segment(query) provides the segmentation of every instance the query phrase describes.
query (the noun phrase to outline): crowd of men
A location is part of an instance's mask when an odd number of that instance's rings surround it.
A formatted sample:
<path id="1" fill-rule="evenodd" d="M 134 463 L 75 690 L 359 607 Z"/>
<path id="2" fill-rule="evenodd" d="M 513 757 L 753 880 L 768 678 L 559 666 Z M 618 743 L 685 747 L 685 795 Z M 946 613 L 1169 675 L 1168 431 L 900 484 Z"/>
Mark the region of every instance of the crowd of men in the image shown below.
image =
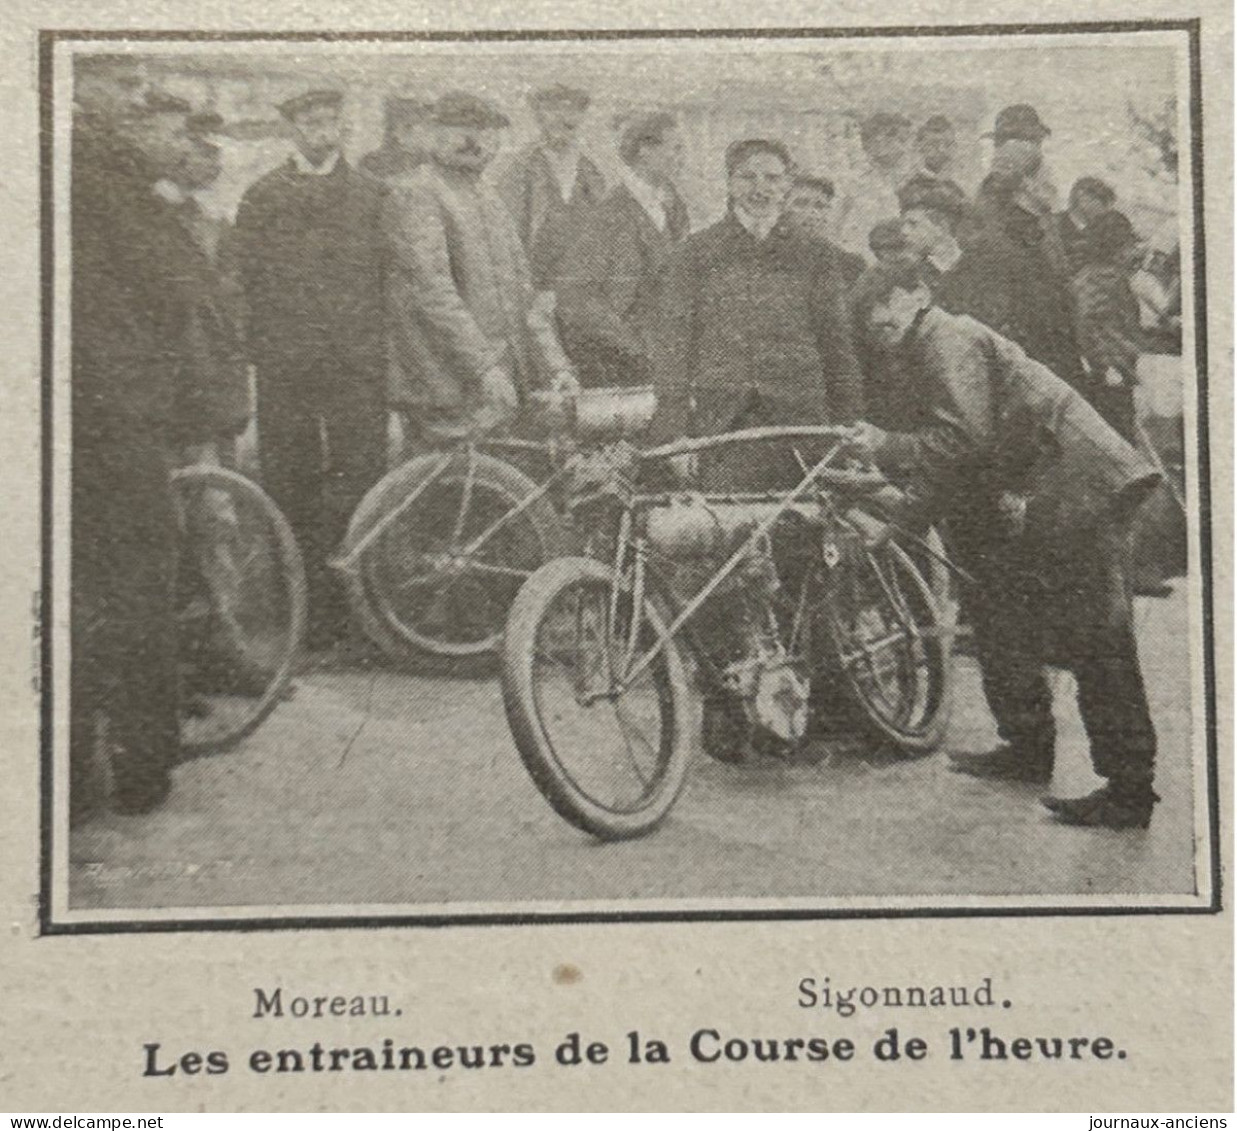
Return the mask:
<path id="1" fill-rule="evenodd" d="M 877 113 L 862 124 L 868 167 L 842 216 L 835 184 L 825 171 L 802 169 L 777 138 L 740 138 L 726 151 L 727 214 L 693 234 L 679 189 L 686 147 L 681 124 L 666 111 L 628 116 L 617 129 L 619 179 L 610 185 L 580 141 L 590 94 L 556 83 L 529 96 L 540 137 L 494 170 L 510 118 L 491 100 L 454 90 L 430 102 L 392 98 L 382 147 L 353 166 L 345 156 L 345 94 L 311 89 L 278 106 L 294 143 L 292 155 L 246 190 L 232 229 L 208 219 L 194 196 L 220 176 L 222 120 L 152 86 L 136 59 L 87 55 L 76 62 L 72 184 L 73 322 L 73 782 L 87 775 L 104 716 L 115 769 L 114 808 L 146 812 L 166 796 L 178 749 L 178 669 L 171 603 L 176 559 L 167 472 L 178 459 L 219 460 L 248 421 L 254 378 L 262 483 L 293 526 L 310 575 L 311 648 L 336 647 L 350 629 L 328 562 L 360 497 L 383 474 L 391 413 L 410 452 L 512 417 L 533 389 L 654 384 L 659 395 L 652 440 L 779 423 L 855 423 L 856 444 L 905 488 L 895 508 L 902 523 L 946 522 L 953 551 L 982 586 L 967 598 L 988 698 L 1004 742 L 987 756 L 956 760 L 956 769 L 992 779 L 1049 780 L 1054 737 L 1045 661 L 1072 667 L 1102 789 L 1085 799 L 1045 799 L 1064 822 L 1130 827 L 1150 820 L 1155 740 L 1137 663 L 1121 529 L 1149 472 L 1130 445 L 1138 332 L 1128 282 L 1136 240 L 1107 183 L 1085 177 L 1058 213 L 1042 149 L 1051 132 L 1031 105 L 1009 106 L 995 118 L 992 165 L 973 198 L 951 176 L 957 139 L 950 120 Z M 1038 456 L 1032 440 L 1063 450 L 1086 504 L 1059 499 L 1040 569 L 1030 569 L 1009 529 L 1037 528 L 1025 481 Z M 708 485 L 752 491 L 795 481 L 797 465 L 777 447 L 693 470 Z"/>

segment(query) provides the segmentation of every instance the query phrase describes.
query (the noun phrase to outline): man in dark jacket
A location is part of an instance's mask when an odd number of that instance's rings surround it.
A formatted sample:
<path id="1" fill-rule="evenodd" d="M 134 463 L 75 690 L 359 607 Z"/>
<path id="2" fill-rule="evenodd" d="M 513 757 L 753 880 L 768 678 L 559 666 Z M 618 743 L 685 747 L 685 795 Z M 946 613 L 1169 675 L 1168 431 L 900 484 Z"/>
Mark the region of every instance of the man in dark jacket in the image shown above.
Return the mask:
<path id="1" fill-rule="evenodd" d="M 726 157 L 730 206 L 725 218 L 689 238 L 672 253 L 660 289 L 661 316 L 652 354 L 658 403 L 652 426 L 653 442 L 767 425 L 847 422 L 859 413 L 861 389 L 841 279 L 815 245 L 794 234 L 782 217 L 793 165 L 784 144 L 769 139 L 749 139 L 730 145 Z M 720 590 L 697 618 L 696 629 L 706 665 L 703 746 L 711 756 L 727 761 L 745 758 L 748 745 L 743 710 L 715 676 L 737 657 L 753 649 L 753 635 L 764 631 L 757 610 L 745 605 L 742 584 Z M 770 491 L 795 485 L 802 475 L 795 448 L 781 443 L 723 447 L 701 459 L 698 469 L 680 466 L 680 473 L 697 471 L 703 488 L 713 491 Z M 703 579 L 685 572 L 678 583 L 682 591 L 694 590 Z M 812 445 L 800 445 L 806 459 L 814 454 Z"/>
<path id="2" fill-rule="evenodd" d="M 1079 347 L 1066 259 L 1052 211 L 1054 190 L 1043 159 L 1042 144 L 1051 132 L 1032 106 L 1021 104 L 1004 108 L 997 117 L 992 137 L 994 148 L 992 168 L 980 188 L 964 242 L 970 255 L 952 285 L 954 313 L 965 313 L 1019 344 L 1029 355 L 1087 395 L 1087 379 Z"/>
<path id="3" fill-rule="evenodd" d="M 1156 796 L 1152 787 L 1156 743 L 1137 653 L 1130 596 L 1122 571 L 1127 522 L 1158 479 L 1147 463 L 1109 427 L 1080 395 L 1012 342 L 971 319 L 949 315 L 932 305 L 930 291 L 915 268 L 877 269 L 866 278 L 859 306 L 866 329 L 886 347 L 903 353 L 901 371 L 929 406 L 928 420 L 912 431 L 890 433 L 865 422 L 856 427 L 856 442 L 907 494 L 892 510 L 899 523 L 948 521 L 955 554 L 977 583 L 967 594 L 986 697 L 1005 745 L 991 753 L 955 759 L 955 769 L 980 777 L 1045 783 L 1052 777 L 1055 739 L 1051 693 L 1041 667 L 1048 662 L 1073 670 L 1094 767 L 1108 784 L 1084 799 L 1045 798 L 1045 803 L 1064 823 L 1122 828 L 1147 826 Z"/>
<path id="4" fill-rule="evenodd" d="M 528 99 L 541 135 L 535 143 L 519 151 L 498 177 L 496 186 L 510 211 L 527 254 L 535 286 L 539 289 L 549 288 L 562 256 L 575 239 L 578 228 L 605 196 L 607 183 L 597 165 L 583 152 L 578 136 L 592 99 L 587 92 L 558 83 L 534 91 Z"/>
<path id="5" fill-rule="evenodd" d="M 432 103 L 423 99 L 393 95 L 386 101 L 384 135 L 381 146 L 363 157 L 359 163 L 361 170 L 385 181 L 402 181 L 408 179 L 429 159 L 432 125 Z"/>
<path id="6" fill-rule="evenodd" d="M 583 223 L 574 245 L 565 252 L 553 283 L 564 347 L 580 371 L 585 386 L 639 385 L 651 381 L 650 340 L 657 314 L 656 283 L 674 247 L 689 234 L 687 209 L 673 186 L 682 169 L 683 145 L 676 119 L 664 112 L 639 117 L 626 125 L 618 148 L 624 165 L 623 180 Z"/>
<path id="7" fill-rule="evenodd" d="M 860 408 L 861 386 L 841 280 L 811 244 L 793 233 L 782 215 L 791 180 L 791 158 L 778 141 L 751 139 L 732 144 L 726 158 L 730 203 L 726 217 L 690 237 L 671 255 L 661 287 L 661 314 L 653 352 L 659 406 L 653 424 L 654 437 L 664 439 L 707 434 L 760 425 L 844 422 L 854 419 Z M 775 450 L 763 455 L 727 450 L 703 473 L 728 489 L 760 490 L 795 480 L 798 467 L 790 451 Z"/>
<path id="8" fill-rule="evenodd" d="M 310 591 L 310 645 L 325 649 L 344 638 L 347 607 L 326 563 L 363 493 L 383 474 L 387 415 L 383 299 L 384 247 L 379 218 L 385 189 L 377 180 L 350 167 L 341 150 L 344 131 L 341 93 L 320 89 L 289 99 L 278 108 L 291 126 L 296 147 L 291 157 L 252 185 L 244 195 L 237 215 L 236 244 L 249 312 L 248 348 L 256 369 L 259 440 L 264 485 L 291 524 L 304 555 Z"/>
<path id="9" fill-rule="evenodd" d="M 159 805 L 171 786 L 170 769 L 179 757 L 179 704 L 174 594 L 177 555 L 177 529 L 169 478 L 176 450 L 185 443 L 210 439 L 218 425 L 188 353 L 193 267 L 185 255 L 184 232 L 174 208 L 155 194 L 155 182 L 180 166 L 191 140 L 184 124 L 189 105 L 165 94 L 147 94 L 132 60 L 90 57 L 78 62 L 71 185 L 72 323 L 72 667 L 70 808 L 75 817 L 85 816 L 95 801 L 92 767 L 103 720 L 112 763 L 114 808 L 124 813 L 142 813 Z"/>
<path id="10" fill-rule="evenodd" d="M 848 291 L 867 267 L 863 257 L 843 248 L 834 241 L 835 222 L 836 189 L 833 181 L 827 177 L 799 172 L 795 177 L 787 202 L 787 218 L 794 229 L 801 237 L 815 242 L 841 279 Z"/>

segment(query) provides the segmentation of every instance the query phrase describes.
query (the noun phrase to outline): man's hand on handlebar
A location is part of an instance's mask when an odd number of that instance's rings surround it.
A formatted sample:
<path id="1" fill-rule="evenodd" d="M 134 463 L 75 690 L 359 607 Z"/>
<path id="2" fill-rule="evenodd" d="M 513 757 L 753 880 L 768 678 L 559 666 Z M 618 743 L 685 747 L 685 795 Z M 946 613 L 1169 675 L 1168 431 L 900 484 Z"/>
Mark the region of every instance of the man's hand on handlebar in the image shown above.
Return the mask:
<path id="1" fill-rule="evenodd" d="M 867 421 L 859 421 L 851 427 L 850 434 L 847 440 L 847 447 L 856 451 L 870 461 L 886 442 L 888 438 L 888 432 Z"/>

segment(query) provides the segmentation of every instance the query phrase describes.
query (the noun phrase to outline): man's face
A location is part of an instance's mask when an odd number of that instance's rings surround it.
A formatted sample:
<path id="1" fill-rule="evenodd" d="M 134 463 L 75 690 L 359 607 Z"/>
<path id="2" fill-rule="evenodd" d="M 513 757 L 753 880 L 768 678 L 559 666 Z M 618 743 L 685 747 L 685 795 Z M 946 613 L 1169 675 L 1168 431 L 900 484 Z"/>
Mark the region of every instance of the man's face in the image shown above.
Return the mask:
<path id="1" fill-rule="evenodd" d="M 438 125 L 435 131 L 435 157 L 443 165 L 458 170 L 479 173 L 489 164 L 497 153 L 501 144 L 501 132 L 494 127 L 452 126 Z"/>
<path id="2" fill-rule="evenodd" d="M 1076 211 L 1088 225 L 1093 223 L 1107 213 L 1111 207 L 1108 202 L 1089 192 L 1083 191 L 1075 194 L 1073 203 Z"/>
<path id="3" fill-rule="evenodd" d="M 930 172 L 939 173 L 951 163 L 956 147 L 956 140 L 953 129 L 928 130 L 918 138 L 918 149 L 924 165 Z"/>
<path id="4" fill-rule="evenodd" d="M 748 157 L 737 166 L 729 178 L 729 192 L 732 203 L 750 216 L 762 219 L 779 216 L 784 206 L 790 182 L 789 171 L 779 156 L 772 153 L 757 153 Z"/>
<path id="5" fill-rule="evenodd" d="M 202 138 L 196 138 L 189 147 L 178 174 L 175 179 L 182 188 L 191 191 L 205 189 L 214 184 L 222 174 L 222 151 L 219 145 Z"/>
<path id="6" fill-rule="evenodd" d="M 156 174 L 161 177 L 176 178 L 187 160 L 194 145 L 194 141 L 186 125 L 186 114 L 179 112 L 165 113 L 149 113 L 134 124 L 134 142 Z"/>
<path id="7" fill-rule="evenodd" d="M 787 215 L 796 231 L 812 239 L 825 239 L 830 238 L 834 204 L 833 198 L 820 189 L 809 185 L 793 187 L 787 199 Z"/>
<path id="8" fill-rule="evenodd" d="M 877 166 L 884 169 L 897 167 L 904 161 L 909 145 L 909 131 L 901 130 L 887 130 L 874 134 L 865 140 L 864 149 L 871 161 Z"/>
<path id="9" fill-rule="evenodd" d="M 870 310 L 867 321 L 869 332 L 875 342 L 886 347 L 896 346 L 903 340 L 918 316 L 930 304 L 930 296 L 926 287 L 921 286 L 909 291 L 897 287 L 885 298 L 875 304 Z"/>
<path id="10" fill-rule="evenodd" d="M 320 165 L 342 146 L 344 135 L 344 125 L 339 109 L 331 105 L 321 105 L 308 108 L 297 114 L 292 123 L 295 144 L 300 152 L 311 164 Z"/>
<path id="11" fill-rule="evenodd" d="M 641 149 L 638 162 L 647 179 L 655 184 L 665 186 L 673 184 L 681 174 L 684 164 L 685 148 L 680 131 L 676 128 L 668 130 L 662 135 L 662 141 L 658 144 L 646 144 Z"/>
<path id="12" fill-rule="evenodd" d="M 1003 177 L 1014 180 L 1033 174 L 1043 161 L 1042 142 L 1023 139 L 1009 139 L 1000 143 L 994 151 L 991 171 Z"/>
<path id="13" fill-rule="evenodd" d="M 937 247 L 945 233 L 930 211 L 919 208 L 910 208 L 902 214 L 901 229 L 908 250 L 917 258 L 928 255 Z"/>
<path id="14" fill-rule="evenodd" d="M 143 108 L 150 84 L 145 70 L 139 62 L 128 63 L 119 62 L 95 71 L 85 71 L 74 79 L 74 100 L 88 112 L 96 115 L 116 127 L 130 127 Z"/>
<path id="15" fill-rule="evenodd" d="M 533 110 L 546 145 L 553 149 L 564 149 L 573 144 L 577 137 L 585 116 L 586 111 L 568 103 L 551 103 L 539 105 Z"/>

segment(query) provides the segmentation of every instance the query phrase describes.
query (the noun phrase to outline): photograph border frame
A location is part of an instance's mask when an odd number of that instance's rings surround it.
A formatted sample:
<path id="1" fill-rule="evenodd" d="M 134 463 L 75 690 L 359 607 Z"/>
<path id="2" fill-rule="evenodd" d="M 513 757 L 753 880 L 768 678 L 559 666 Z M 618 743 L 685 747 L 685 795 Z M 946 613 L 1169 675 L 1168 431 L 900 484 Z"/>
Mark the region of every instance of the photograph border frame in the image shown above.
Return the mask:
<path id="1" fill-rule="evenodd" d="M 1222 851 L 1213 583 L 1212 513 L 1201 43 L 1203 17 L 1065 22 L 767 28 L 500 29 L 409 31 L 203 31 L 156 29 L 41 29 L 38 34 L 40 197 L 40 574 L 36 619 L 40 716 L 38 935 L 45 936 L 188 932 L 620 923 L 993 918 L 1136 915 L 1213 915 L 1222 911 Z M 1194 406 L 1196 426 L 1199 573 L 1201 601 L 1207 835 L 1210 857 L 1210 902 L 1187 906 L 1136 904 L 1007 907 L 839 908 L 530 911 L 313 915 L 281 914 L 227 918 L 111 919 L 95 921 L 56 921 L 52 911 L 54 815 L 53 802 L 53 497 L 53 385 L 55 358 L 53 147 L 53 70 L 56 45 L 65 42 L 365 42 L 539 42 L 683 39 L 842 39 L 1087 34 L 1185 31 L 1187 39 L 1193 245 L 1193 317 L 1197 399 Z"/>

